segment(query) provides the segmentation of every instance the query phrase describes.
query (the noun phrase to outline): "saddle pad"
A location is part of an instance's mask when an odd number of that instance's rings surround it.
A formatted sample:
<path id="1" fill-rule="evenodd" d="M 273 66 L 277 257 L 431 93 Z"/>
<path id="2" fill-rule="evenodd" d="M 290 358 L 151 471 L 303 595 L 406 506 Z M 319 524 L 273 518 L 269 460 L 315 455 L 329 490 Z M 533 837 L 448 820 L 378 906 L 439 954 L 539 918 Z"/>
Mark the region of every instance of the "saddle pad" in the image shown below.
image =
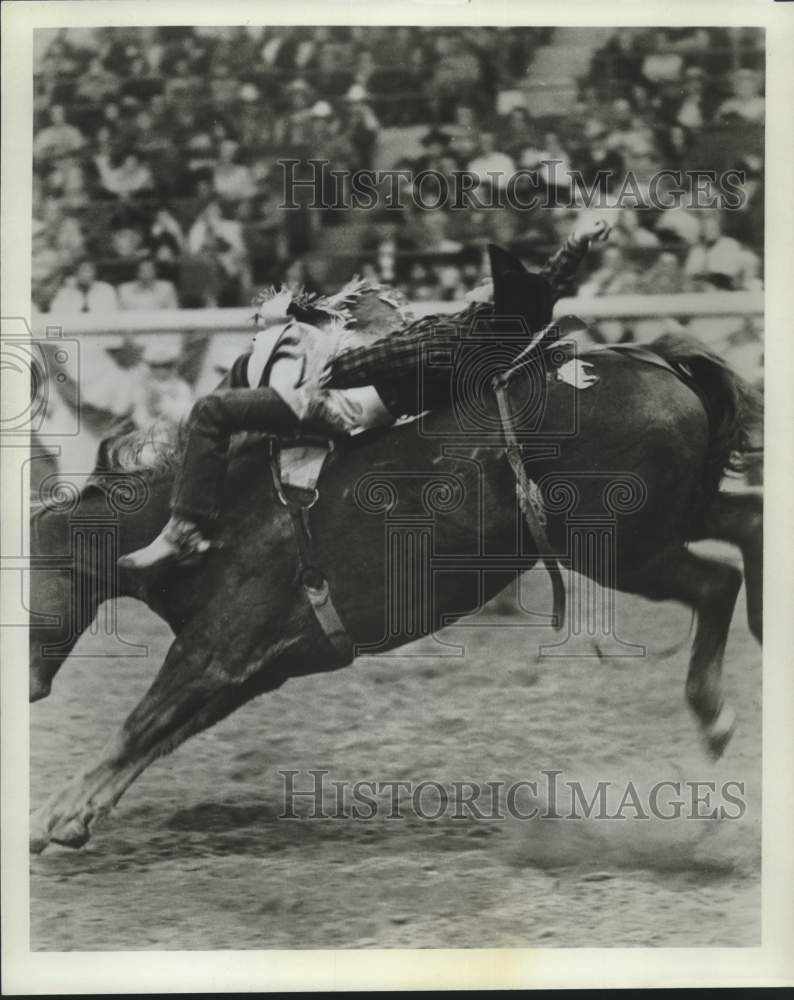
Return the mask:
<path id="1" fill-rule="evenodd" d="M 279 475 L 282 483 L 286 486 L 309 491 L 315 490 L 325 462 L 333 447 L 330 441 L 326 443 L 320 442 L 313 442 L 292 446 L 282 447 L 279 454 Z"/>

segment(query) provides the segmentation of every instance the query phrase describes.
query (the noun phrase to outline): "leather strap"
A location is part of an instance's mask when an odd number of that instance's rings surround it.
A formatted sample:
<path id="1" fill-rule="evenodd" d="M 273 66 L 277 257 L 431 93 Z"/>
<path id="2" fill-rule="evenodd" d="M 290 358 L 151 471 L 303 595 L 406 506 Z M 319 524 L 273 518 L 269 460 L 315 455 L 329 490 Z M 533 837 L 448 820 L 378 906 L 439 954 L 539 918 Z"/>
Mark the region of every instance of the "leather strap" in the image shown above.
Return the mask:
<path id="1" fill-rule="evenodd" d="M 525 457 L 523 446 L 519 443 L 514 424 L 507 391 L 511 378 L 522 365 L 514 365 L 510 370 L 492 380 L 492 384 L 496 397 L 506 445 L 506 455 L 516 480 L 516 492 L 525 521 L 536 548 L 550 576 L 553 598 L 553 613 L 552 624 L 555 630 L 560 631 L 564 625 L 566 601 L 565 589 L 557 558 L 553 551 L 545 529 L 546 519 L 542 498 L 537 484 L 527 475 L 524 463 Z M 522 352 L 523 358 L 527 352 Z"/>
<path id="2" fill-rule="evenodd" d="M 289 513 L 298 552 L 299 576 L 301 585 L 319 624 L 342 665 L 350 663 L 354 657 L 353 643 L 337 612 L 332 599 L 328 582 L 318 563 L 309 521 L 309 512 L 319 498 L 317 490 L 305 490 L 285 487 L 281 480 L 278 459 L 278 442 L 271 438 L 271 471 L 277 496 Z"/>

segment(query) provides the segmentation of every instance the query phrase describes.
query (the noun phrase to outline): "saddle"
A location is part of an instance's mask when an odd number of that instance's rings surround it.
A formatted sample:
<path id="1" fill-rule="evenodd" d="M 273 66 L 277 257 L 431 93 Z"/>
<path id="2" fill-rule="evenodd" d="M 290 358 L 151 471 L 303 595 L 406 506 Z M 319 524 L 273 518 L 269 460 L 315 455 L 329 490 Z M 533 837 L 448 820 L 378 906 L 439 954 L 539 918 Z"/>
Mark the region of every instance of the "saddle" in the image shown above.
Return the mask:
<path id="1" fill-rule="evenodd" d="M 319 623 L 340 660 L 346 664 L 354 657 L 353 645 L 334 606 L 328 583 L 319 565 L 310 528 L 309 513 L 319 498 L 318 484 L 325 466 L 336 446 L 333 437 L 307 438 L 294 442 L 281 442 L 271 438 L 271 471 L 277 496 L 291 516 L 298 551 L 300 576 L 305 592 Z M 520 443 L 507 392 L 510 382 L 526 365 L 535 363 L 534 349 L 547 330 L 542 330 L 512 367 L 494 379 L 492 386 L 497 400 L 505 443 L 505 453 L 515 477 L 517 497 L 528 529 L 552 582 L 553 604 L 553 624 L 556 630 L 562 629 L 565 613 L 565 591 L 558 562 L 546 534 L 546 518 L 541 494 L 536 484 L 526 473 L 527 445 Z M 660 367 L 685 380 L 692 374 L 678 369 L 645 347 L 633 344 L 595 346 L 580 353 L 581 361 L 597 357 L 605 352 Z M 572 317 L 568 329 L 582 322 Z"/>

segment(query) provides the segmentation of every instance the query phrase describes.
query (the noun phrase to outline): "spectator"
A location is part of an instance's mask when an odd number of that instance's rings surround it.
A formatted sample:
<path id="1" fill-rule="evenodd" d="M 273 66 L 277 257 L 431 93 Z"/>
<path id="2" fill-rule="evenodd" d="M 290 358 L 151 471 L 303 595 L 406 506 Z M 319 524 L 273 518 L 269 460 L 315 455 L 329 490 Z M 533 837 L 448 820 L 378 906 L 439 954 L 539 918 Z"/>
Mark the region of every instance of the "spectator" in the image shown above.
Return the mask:
<path id="1" fill-rule="evenodd" d="M 50 112 L 50 124 L 42 129 L 35 135 L 33 143 L 33 158 L 41 160 L 63 156 L 80 150 L 85 144 L 85 139 L 80 130 L 67 122 L 64 108 L 60 105 L 54 105 Z"/>
<path id="2" fill-rule="evenodd" d="M 733 77 L 733 96 L 724 101 L 717 110 L 716 118 L 721 121 L 730 122 L 763 124 L 765 116 L 765 98 L 760 94 L 761 82 L 757 73 L 751 69 L 745 68 L 736 71 Z"/>
<path id="3" fill-rule="evenodd" d="M 633 293 L 638 290 L 638 275 L 632 266 L 626 261 L 622 249 L 617 246 L 607 246 L 604 250 L 600 266 L 579 289 L 579 295 L 584 297 L 613 295 Z"/>
<path id="4" fill-rule="evenodd" d="M 662 251 L 652 265 L 643 275 L 641 285 L 643 292 L 650 294 L 678 294 L 688 290 L 687 281 L 680 262 L 676 254 L 670 251 Z"/>
<path id="5" fill-rule="evenodd" d="M 139 262 L 136 281 L 122 283 L 118 290 L 119 307 L 126 310 L 151 309 L 178 309 L 178 302 L 175 288 L 172 282 L 158 279 L 154 263 L 151 259 L 146 258 Z"/>
<path id="6" fill-rule="evenodd" d="M 581 172 L 584 180 L 589 187 L 595 186 L 601 194 L 610 193 L 617 188 L 625 174 L 625 158 L 618 149 L 609 147 L 606 128 L 600 125 L 597 130 L 593 130 L 583 148 L 579 148 L 574 164 Z"/>
<path id="7" fill-rule="evenodd" d="M 643 61 L 641 70 L 643 78 L 653 86 L 657 86 L 679 82 L 681 77 L 684 61 L 680 53 L 671 48 L 667 32 L 662 29 L 651 32 L 651 49 Z"/>
<path id="8" fill-rule="evenodd" d="M 96 272 L 93 262 L 84 259 L 77 267 L 73 277 L 67 280 L 55 295 L 49 310 L 54 314 L 72 314 L 82 312 L 94 312 L 98 313 L 116 311 L 119 307 L 116 291 L 111 284 L 96 280 Z"/>
<path id="9" fill-rule="evenodd" d="M 502 120 L 500 129 L 498 133 L 500 147 L 517 162 L 522 162 L 525 151 L 535 146 L 535 133 L 530 114 L 527 108 L 521 105 L 515 105 L 509 112 L 506 118 Z"/>
<path id="10" fill-rule="evenodd" d="M 116 220 L 110 235 L 108 252 L 101 262 L 101 275 L 115 286 L 125 282 L 134 280 L 140 261 L 148 255 L 143 233 L 130 217 Z"/>
<path id="11" fill-rule="evenodd" d="M 718 215 L 713 212 L 702 216 L 699 239 L 690 251 L 685 263 L 685 273 L 699 289 L 707 290 L 711 288 L 726 289 L 739 289 L 752 287 L 757 274 L 757 257 L 735 239 L 723 235 Z"/>
<path id="12" fill-rule="evenodd" d="M 64 208 L 71 209 L 80 209 L 87 205 L 88 201 L 85 173 L 79 159 L 74 155 L 70 154 L 62 157 L 56 161 L 46 180 L 47 191 L 59 199 Z"/>
<path id="13" fill-rule="evenodd" d="M 408 285 L 403 290 L 404 294 L 411 300 L 419 302 L 424 301 L 434 301 L 441 298 L 441 290 L 437 275 L 433 269 L 417 261 L 411 269 Z"/>
<path id="14" fill-rule="evenodd" d="M 165 98 L 169 103 L 198 101 L 206 87 L 207 81 L 200 75 L 187 58 L 182 58 L 177 61 L 173 71 L 166 79 L 164 87 Z"/>
<path id="15" fill-rule="evenodd" d="M 500 189 L 505 187 L 508 181 L 514 175 L 516 168 L 513 159 L 506 153 L 499 151 L 495 148 L 495 137 L 493 132 L 483 132 L 480 136 L 480 147 L 478 155 L 469 162 L 467 170 L 479 177 L 481 183 L 494 186 Z"/>
<path id="16" fill-rule="evenodd" d="M 223 306 L 239 306 L 248 284 L 249 269 L 242 225 L 239 221 L 224 218 L 219 201 L 211 201 L 196 220 L 188 233 L 187 248 L 190 256 L 202 258 L 215 275 L 214 285 L 217 289 L 217 304 Z"/>
<path id="17" fill-rule="evenodd" d="M 328 42 L 320 47 L 316 54 L 313 80 L 317 92 L 327 98 L 335 100 L 341 97 L 354 81 L 352 72 L 347 68 L 350 64 L 352 57 L 347 43 Z"/>
<path id="18" fill-rule="evenodd" d="M 160 271 L 168 280 L 175 281 L 177 274 L 177 266 L 183 252 L 185 244 L 185 238 L 180 224 L 167 208 L 163 207 L 158 209 L 149 231 L 148 243 L 155 261 Z"/>
<path id="19" fill-rule="evenodd" d="M 475 103 L 481 83 L 482 68 L 476 54 L 468 47 L 459 33 L 445 33 L 437 35 L 435 43 L 436 61 L 431 90 L 436 108 L 439 121 L 450 121 L 454 108 L 458 103 Z"/>
<path id="20" fill-rule="evenodd" d="M 436 128 L 432 128 L 419 140 L 425 152 L 413 162 L 412 167 L 416 173 L 426 170 L 442 170 L 443 158 L 447 155 L 450 143 L 450 137 L 446 132 Z"/>
<path id="21" fill-rule="evenodd" d="M 32 298 L 37 308 L 41 311 L 46 311 L 60 284 L 62 270 L 60 253 L 47 241 L 44 223 L 34 219 L 32 226 L 32 249 L 31 272 Z"/>
<path id="22" fill-rule="evenodd" d="M 653 169 L 655 156 L 655 145 L 652 130 L 640 119 L 635 115 L 628 100 L 621 98 L 614 101 L 612 105 L 613 126 L 605 140 L 607 149 L 617 152 L 625 162 L 630 164 L 635 172 L 648 171 Z"/>
<path id="23" fill-rule="evenodd" d="M 120 80 L 116 75 L 105 67 L 99 57 L 95 56 L 90 60 L 88 67 L 79 77 L 75 92 L 76 99 L 92 105 L 102 105 L 109 97 L 118 95 L 120 87 Z"/>
<path id="24" fill-rule="evenodd" d="M 467 105 L 458 105 L 454 112 L 454 121 L 443 130 L 449 138 L 449 151 L 460 163 L 466 163 L 477 153 L 479 142 L 479 127 L 474 109 Z"/>
<path id="25" fill-rule="evenodd" d="M 236 100 L 240 87 L 240 80 L 233 73 L 231 67 L 223 63 L 215 66 L 213 78 L 208 82 L 213 104 L 219 112 Z"/>
<path id="26" fill-rule="evenodd" d="M 683 88 L 682 86 L 683 96 L 675 113 L 675 123 L 689 130 L 695 130 L 701 128 L 708 117 L 705 107 L 705 91 L 703 71 L 699 67 L 691 66 L 684 71 Z"/>
<path id="27" fill-rule="evenodd" d="M 669 246 L 688 248 L 694 245 L 699 238 L 701 225 L 700 220 L 700 212 L 689 208 L 684 204 L 677 204 L 663 210 L 657 220 L 655 230 L 662 243 Z M 667 185 L 659 185 L 659 195 L 666 197 L 669 192 Z"/>
<path id="28" fill-rule="evenodd" d="M 123 79 L 119 92 L 122 102 L 126 98 L 131 98 L 139 105 L 147 104 L 153 95 L 162 91 L 163 85 L 160 79 L 151 75 L 145 58 L 141 55 L 133 59 L 128 70 Z"/>
<path id="29" fill-rule="evenodd" d="M 249 168 L 237 161 L 239 146 L 237 142 L 231 139 L 225 139 L 220 144 L 218 161 L 215 165 L 213 172 L 213 187 L 215 194 L 226 201 L 233 202 L 253 197 L 256 192 L 256 186 Z"/>
<path id="30" fill-rule="evenodd" d="M 159 334 L 145 338 L 140 362 L 137 367 L 131 417 L 139 428 L 149 428 L 158 420 L 177 422 L 187 416 L 194 401 L 193 391 L 180 373 L 180 364 L 183 354 L 182 336 L 178 334 Z"/>
<path id="31" fill-rule="evenodd" d="M 280 195 L 274 191 L 260 200 L 251 203 L 248 218 L 242 220 L 245 245 L 251 268 L 253 283 L 257 285 L 275 284 L 281 279 L 285 263 L 289 257 L 284 220 L 285 213 L 279 208 Z"/>
<path id="32" fill-rule="evenodd" d="M 761 157 L 751 154 L 742 159 L 739 168 L 745 178 L 740 186 L 741 201 L 738 207 L 726 213 L 723 222 L 723 229 L 726 235 L 734 238 L 747 246 L 758 255 L 762 255 L 764 250 L 764 171 Z"/>
<path id="33" fill-rule="evenodd" d="M 370 90 L 372 79 L 377 70 L 377 61 L 371 48 L 365 48 L 358 51 L 355 63 L 353 86 L 358 85 L 366 92 Z"/>
<path id="34" fill-rule="evenodd" d="M 628 85 L 641 82 L 642 76 L 643 55 L 637 40 L 637 28 L 620 28 L 612 35 L 604 47 L 597 51 L 593 58 L 587 80 L 598 90 L 602 97 L 615 97 L 615 93 L 609 93 L 610 87 L 614 80 Z"/>
<path id="35" fill-rule="evenodd" d="M 370 104 L 368 95 L 362 84 L 354 83 L 346 94 L 347 120 L 345 131 L 354 153 L 356 168 L 365 170 L 374 168 L 374 158 L 381 126 Z"/>
<path id="36" fill-rule="evenodd" d="M 562 146 L 556 133 L 548 132 L 544 138 L 544 143 L 542 147 L 531 146 L 524 149 L 521 156 L 520 166 L 535 172 L 538 180 L 552 195 L 556 192 L 561 195 L 571 187 L 571 165 L 568 153 Z"/>
<path id="37" fill-rule="evenodd" d="M 610 238 L 611 242 L 627 250 L 646 250 L 658 247 L 660 241 L 656 234 L 641 224 L 638 211 L 633 208 L 625 207 L 620 209 L 617 222 Z"/>
<path id="38" fill-rule="evenodd" d="M 85 242 L 84 236 L 79 223 L 74 217 L 65 215 L 62 207 L 57 199 L 51 197 L 44 200 L 39 209 L 38 216 L 33 218 L 33 225 L 38 237 L 58 254 L 60 265 L 69 267 L 83 254 Z"/>
<path id="39" fill-rule="evenodd" d="M 151 172 L 146 164 L 141 161 L 136 153 L 131 151 L 126 154 L 118 167 L 114 167 L 111 160 L 105 154 L 99 154 L 93 159 L 99 174 L 100 183 L 104 190 L 124 201 L 153 190 L 154 184 Z"/>
<path id="40" fill-rule="evenodd" d="M 312 115 L 311 111 L 312 103 L 310 86 L 302 79 L 295 79 L 287 86 L 288 106 L 287 114 L 277 124 L 275 136 L 276 142 L 285 148 L 287 152 L 296 152 L 300 150 L 309 148 L 311 131 Z"/>

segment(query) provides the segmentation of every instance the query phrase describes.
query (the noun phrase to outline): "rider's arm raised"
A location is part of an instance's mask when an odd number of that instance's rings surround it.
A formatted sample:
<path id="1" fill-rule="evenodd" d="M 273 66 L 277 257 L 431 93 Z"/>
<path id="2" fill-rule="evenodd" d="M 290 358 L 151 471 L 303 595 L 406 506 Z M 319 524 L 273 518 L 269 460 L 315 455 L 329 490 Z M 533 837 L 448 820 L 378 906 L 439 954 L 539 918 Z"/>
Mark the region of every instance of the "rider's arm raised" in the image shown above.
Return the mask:
<path id="1" fill-rule="evenodd" d="M 594 222 L 581 224 L 577 226 L 562 246 L 546 263 L 539 272 L 550 284 L 555 302 L 573 291 L 573 281 L 579 265 L 586 254 L 593 240 L 603 241 L 608 238 L 610 227 L 605 221 L 599 220 Z"/>

